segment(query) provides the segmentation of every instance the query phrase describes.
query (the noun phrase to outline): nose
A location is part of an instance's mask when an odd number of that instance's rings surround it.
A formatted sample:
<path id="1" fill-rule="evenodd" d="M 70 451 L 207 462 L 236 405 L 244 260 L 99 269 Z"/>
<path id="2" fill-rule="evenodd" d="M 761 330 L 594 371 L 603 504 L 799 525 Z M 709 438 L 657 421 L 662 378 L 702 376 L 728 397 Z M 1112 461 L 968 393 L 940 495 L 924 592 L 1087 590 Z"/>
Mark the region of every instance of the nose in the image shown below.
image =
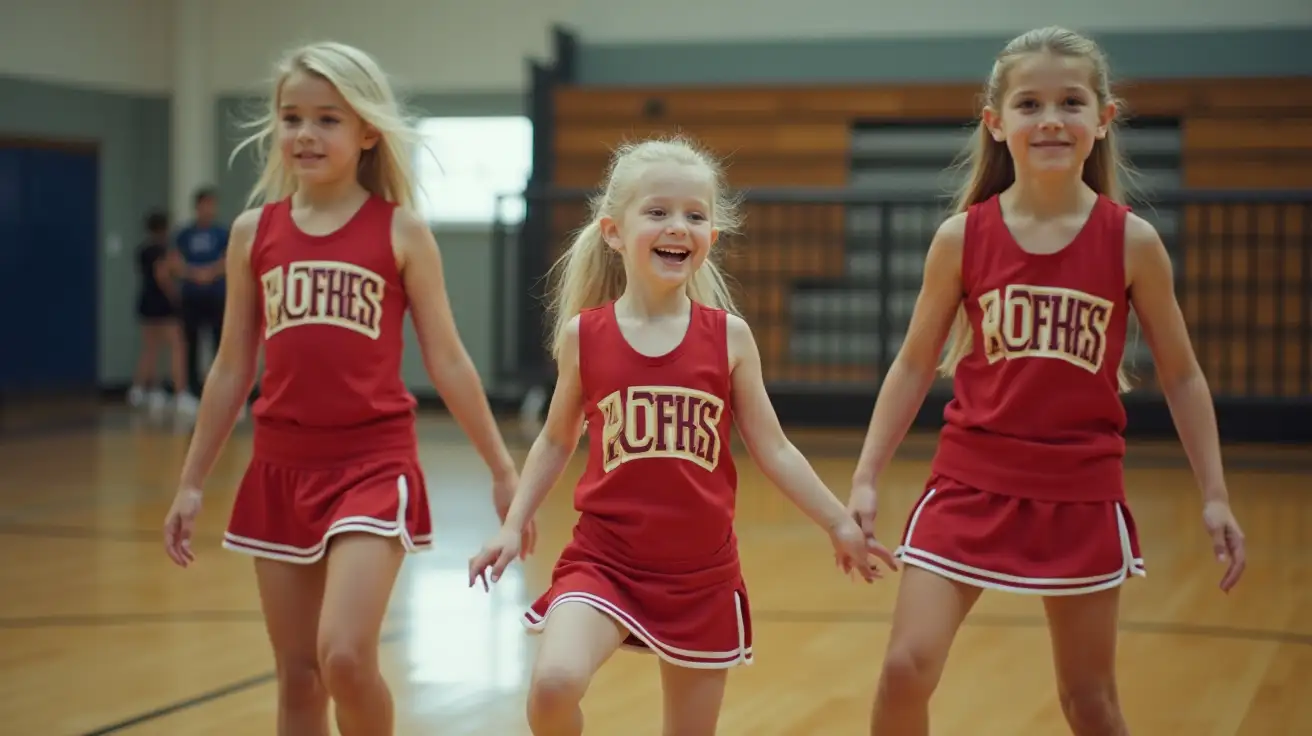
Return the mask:
<path id="1" fill-rule="evenodd" d="M 1050 107 L 1045 108 L 1039 122 L 1041 128 L 1048 129 L 1055 129 L 1062 126 L 1062 119 L 1058 111 Z"/>
<path id="2" fill-rule="evenodd" d="M 669 223 L 667 227 L 667 232 L 671 234 L 681 235 L 687 232 L 687 228 L 686 223 L 682 217 L 675 217 L 670 219 Z"/>

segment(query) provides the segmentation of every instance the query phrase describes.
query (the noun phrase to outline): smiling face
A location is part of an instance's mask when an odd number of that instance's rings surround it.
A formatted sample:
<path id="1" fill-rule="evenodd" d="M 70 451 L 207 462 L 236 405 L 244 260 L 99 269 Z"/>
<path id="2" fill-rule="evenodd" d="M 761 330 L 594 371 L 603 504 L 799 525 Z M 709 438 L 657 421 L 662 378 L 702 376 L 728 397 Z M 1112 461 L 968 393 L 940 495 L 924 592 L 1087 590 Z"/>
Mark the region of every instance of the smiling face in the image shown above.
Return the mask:
<path id="1" fill-rule="evenodd" d="M 1006 74 L 1003 94 L 996 108 L 991 106 L 984 111 L 984 121 L 995 140 L 1005 142 L 1018 169 L 1034 173 L 1079 171 L 1090 154 L 1096 141 L 1105 138 L 1115 112 L 1114 105 L 1100 103 L 1094 87 L 1094 67 L 1088 59 L 1045 52 L 1024 54 L 1016 59 Z"/>
<path id="2" fill-rule="evenodd" d="M 599 223 L 607 245 L 624 255 L 627 279 L 668 286 L 682 285 L 688 281 L 705 260 L 718 236 L 718 230 L 711 225 L 716 184 L 712 172 L 704 166 L 679 163 L 650 163 L 638 172 L 627 204 L 617 217 L 603 217 Z"/>
<path id="3" fill-rule="evenodd" d="M 303 183 L 320 184 L 355 176 L 361 152 L 377 145 L 378 136 L 347 103 L 338 90 L 321 76 L 299 70 L 291 73 L 284 82 L 279 92 L 279 143 L 283 158 L 289 170 Z"/>

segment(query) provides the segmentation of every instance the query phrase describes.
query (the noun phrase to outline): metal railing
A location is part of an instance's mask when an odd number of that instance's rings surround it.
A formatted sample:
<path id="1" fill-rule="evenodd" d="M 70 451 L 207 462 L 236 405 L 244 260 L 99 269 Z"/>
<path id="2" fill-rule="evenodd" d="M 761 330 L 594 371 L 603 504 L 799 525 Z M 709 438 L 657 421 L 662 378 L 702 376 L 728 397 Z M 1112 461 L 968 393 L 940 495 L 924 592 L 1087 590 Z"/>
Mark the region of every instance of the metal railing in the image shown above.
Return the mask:
<path id="1" fill-rule="evenodd" d="M 835 423 L 865 421 L 884 372 L 897 353 L 919 288 L 927 244 L 947 212 L 948 201 L 936 195 L 889 196 L 849 189 L 748 190 L 744 198 L 745 223 L 742 234 L 720 240 L 722 262 L 735 284 L 739 308 L 758 336 L 767 383 L 781 415 L 790 420 Z M 1157 227 L 1173 261 L 1177 295 L 1198 357 L 1233 436 L 1279 438 L 1294 436 L 1278 429 L 1281 416 L 1309 427 L 1312 410 L 1312 191 L 1195 192 L 1155 193 L 1150 200 L 1134 203 L 1135 212 Z M 572 231 L 584 224 L 588 191 L 547 188 L 521 194 L 542 216 L 522 226 L 498 223 L 494 245 L 498 290 L 507 297 L 496 320 L 498 378 L 521 385 L 550 383 L 551 367 L 543 350 L 545 319 L 541 298 L 545 273 Z M 1169 431 L 1170 419 L 1157 386 L 1148 343 L 1133 321 L 1125 362 L 1137 385 L 1126 401 L 1137 406 L 1139 424 Z M 952 390 L 949 381 L 937 383 L 922 418 L 935 423 Z"/>

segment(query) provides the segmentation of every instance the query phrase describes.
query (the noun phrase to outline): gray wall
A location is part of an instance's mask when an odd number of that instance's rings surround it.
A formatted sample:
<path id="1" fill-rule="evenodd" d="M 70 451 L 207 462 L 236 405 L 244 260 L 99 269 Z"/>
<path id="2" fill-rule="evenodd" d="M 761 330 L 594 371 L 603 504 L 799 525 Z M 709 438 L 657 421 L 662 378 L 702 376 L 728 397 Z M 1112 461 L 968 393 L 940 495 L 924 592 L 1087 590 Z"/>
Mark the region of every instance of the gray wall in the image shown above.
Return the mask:
<path id="1" fill-rule="evenodd" d="M 993 36 L 779 41 L 741 41 L 706 43 L 608 45 L 580 43 L 577 69 L 581 85 L 650 84 L 703 85 L 769 83 L 958 82 L 985 80 L 992 60 L 1010 37 Z M 1202 32 L 1098 33 L 1094 36 L 1109 56 L 1114 78 L 1180 78 L 1258 76 L 1292 76 L 1312 74 L 1312 28 Z"/>
<path id="2" fill-rule="evenodd" d="M 138 346 L 132 305 L 137 284 L 129 252 L 141 235 L 140 220 L 146 209 L 168 205 L 169 106 L 166 98 L 114 93 L 0 77 L 0 134 L 98 140 L 101 148 L 101 242 L 117 234 L 125 248 L 118 256 L 101 252 L 100 378 L 105 385 L 123 385 L 130 379 Z M 616 46 L 580 43 L 579 72 L 583 85 L 655 84 L 825 83 L 982 80 L 990 60 L 1006 38 L 946 38 L 707 43 Z M 1121 78 L 1312 75 L 1312 29 L 1186 33 L 1103 34 L 1098 37 L 1112 57 L 1114 75 Z M 506 293 L 491 277 L 490 229 L 438 230 L 447 266 L 447 277 L 459 329 L 478 367 L 487 376 L 493 353 L 491 319 L 493 300 Z M 237 213 L 254 178 L 252 163 L 243 156 L 229 167 L 227 157 L 238 134 L 232 123 L 244 100 L 225 97 L 215 106 L 222 143 L 216 151 L 223 211 L 228 218 Z M 409 101 L 416 113 L 426 115 L 492 115 L 522 113 L 525 96 L 515 94 L 421 95 Z M 406 381 L 420 393 L 428 385 L 411 331 L 405 365 Z"/>

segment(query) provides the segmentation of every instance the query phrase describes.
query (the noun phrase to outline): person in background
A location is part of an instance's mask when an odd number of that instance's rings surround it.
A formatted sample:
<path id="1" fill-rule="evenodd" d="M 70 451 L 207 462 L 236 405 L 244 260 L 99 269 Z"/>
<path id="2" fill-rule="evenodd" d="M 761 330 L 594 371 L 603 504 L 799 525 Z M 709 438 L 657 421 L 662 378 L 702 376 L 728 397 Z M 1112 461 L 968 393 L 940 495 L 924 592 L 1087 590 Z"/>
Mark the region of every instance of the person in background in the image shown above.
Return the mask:
<path id="1" fill-rule="evenodd" d="M 179 411 L 195 412 L 202 389 L 199 344 L 202 330 L 209 330 L 215 351 L 221 339 L 226 291 L 224 272 L 229 230 L 216 221 L 217 207 L 217 194 L 212 188 L 201 188 L 194 196 L 195 220 L 176 234 L 175 243 L 182 262 L 180 305 L 184 339 L 186 343 L 187 385 L 185 391 L 179 391 L 177 402 Z"/>
<path id="2" fill-rule="evenodd" d="M 134 407 L 145 406 L 153 410 L 164 409 L 174 399 L 187 392 L 186 373 L 178 308 L 179 298 L 176 276 L 181 270 L 181 263 L 168 246 L 168 216 L 162 212 L 150 212 L 145 221 L 147 239 L 137 249 L 137 266 L 140 278 L 136 312 L 141 334 L 141 345 L 133 383 L 128 393 L 128 403 Z M 160 346 L 169 348 L 173 388 L 172 398 L 155 380 Z"/>

